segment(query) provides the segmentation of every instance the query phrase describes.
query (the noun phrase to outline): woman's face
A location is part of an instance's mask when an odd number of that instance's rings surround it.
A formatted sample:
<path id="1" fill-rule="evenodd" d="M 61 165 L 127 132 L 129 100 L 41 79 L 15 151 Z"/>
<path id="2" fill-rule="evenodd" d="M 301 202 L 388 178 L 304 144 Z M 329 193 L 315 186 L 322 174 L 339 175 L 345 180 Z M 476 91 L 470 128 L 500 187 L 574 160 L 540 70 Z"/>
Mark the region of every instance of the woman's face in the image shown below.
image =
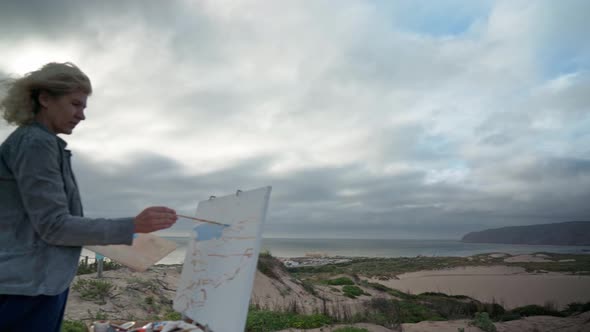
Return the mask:
<path id="1" fill-rule="evenodd" d="M 39 101 L 42 107 L 41 111 L 36 115 L 36 119 L 45 125 L 51 131 L 56 134 L 71 134 L 73 130 L 79 122 L 85 119 L 84 111 L 89 94 L 80 91 L 56 97 L 43 93 L 39 96 Z"/>

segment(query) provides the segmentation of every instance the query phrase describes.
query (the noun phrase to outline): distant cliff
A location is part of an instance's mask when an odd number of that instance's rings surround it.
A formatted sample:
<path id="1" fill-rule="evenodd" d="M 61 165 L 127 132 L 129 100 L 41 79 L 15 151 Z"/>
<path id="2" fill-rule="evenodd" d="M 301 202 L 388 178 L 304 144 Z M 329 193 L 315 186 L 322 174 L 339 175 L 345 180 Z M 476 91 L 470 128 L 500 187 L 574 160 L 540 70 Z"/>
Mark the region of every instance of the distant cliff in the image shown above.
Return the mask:
<path id="1" fill-rule="evenodd" d="M 462 241 L 472 243 L 492 243 L 515 244 L 548 245 L 590 245 L 590 222 L 586 221 L 569 222 L 523 226 L 506 227 L 469 233 L 462 237 Z"/>

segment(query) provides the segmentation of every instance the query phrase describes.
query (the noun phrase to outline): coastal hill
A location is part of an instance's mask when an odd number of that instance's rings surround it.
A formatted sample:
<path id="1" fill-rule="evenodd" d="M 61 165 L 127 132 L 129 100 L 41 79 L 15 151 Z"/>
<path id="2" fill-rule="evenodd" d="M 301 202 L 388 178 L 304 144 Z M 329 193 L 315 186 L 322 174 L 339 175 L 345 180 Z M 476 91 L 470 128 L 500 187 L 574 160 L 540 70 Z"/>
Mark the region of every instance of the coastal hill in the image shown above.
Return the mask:
<path id="1" fill-rule="evenodd" d="M 298 263 L 296 267 L 285 267 L 286 259 L 279 259 L 267 253 L 261 253 L 251 295 L 245 332 L 331 332 L 400 332 L 435 331 L 439 332 L 486 331 L 518 332 L 523 331 L 590 331 L 590 278 L 589 274 L 590 255 L 559 254 L 513 255 L 497 253 L 462 257 L 425 256 L 384 258 L 350 257 L 314 258 L 304 257 L 287 259 Z M 75 332 L 88 332 L 87 326 L 98 320 L 109 320 L 116 323 L 132 321 L 139 327 L 149 322 L 181 319 L 181 314 L 173 310 L 172 305 L 182 273 L 182 265 L 154 265 L 144 272 L 135 272 L 115 264 L 108 264 L 114 269 L 104 271 L 102 278 L 96 278 L 96 270 L 89 269 L 84 262 L 72 285 L 65 314 L 66 326 L 62 331 Z"/>
<path id="2" fill-rule="evenodd" d="M 476 232 L 471 232 L 462 237 L 462 241 L 472 243 L 492 243 L 515 244 L 546 245 L 590 245 L 590 221 L 574 221 L 570 222 L 507 227 L 492 229 Z"/>

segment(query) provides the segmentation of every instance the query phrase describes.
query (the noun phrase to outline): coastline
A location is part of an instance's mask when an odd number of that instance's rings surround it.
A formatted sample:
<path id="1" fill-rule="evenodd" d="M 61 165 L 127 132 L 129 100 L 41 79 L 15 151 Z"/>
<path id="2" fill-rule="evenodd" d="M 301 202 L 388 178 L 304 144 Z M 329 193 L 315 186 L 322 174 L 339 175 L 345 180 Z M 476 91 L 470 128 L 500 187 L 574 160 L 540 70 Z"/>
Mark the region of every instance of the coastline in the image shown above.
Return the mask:
<path id="1" fill-rule="evenodd" d="M 331 257 L 341 256 L 346 257 L 415 257 L 419 256 L 444 257 L 452 256 L 465 257 L 486 253 L 499 252 L 508 253 L 513 255 L 540 252 L 579 254 L 590 254 L 590 246 L 563 246 L 541 245 L 495 244 L 467 243 L 456 240 L 440 240 L 424 239 L 420 240 L 394 239 L 326 239 L 304 238 L 262 238 L 261 252 L 269 251 L 273 256 L 287 258 L 303 257 L 308 253 L 323 253 Z M 163 262 L 182 262 L 184 258 L 184 252 L 190 241 L 190 237 L 164 237 L 177 243 L 178 249 L 166 258 Z"/>

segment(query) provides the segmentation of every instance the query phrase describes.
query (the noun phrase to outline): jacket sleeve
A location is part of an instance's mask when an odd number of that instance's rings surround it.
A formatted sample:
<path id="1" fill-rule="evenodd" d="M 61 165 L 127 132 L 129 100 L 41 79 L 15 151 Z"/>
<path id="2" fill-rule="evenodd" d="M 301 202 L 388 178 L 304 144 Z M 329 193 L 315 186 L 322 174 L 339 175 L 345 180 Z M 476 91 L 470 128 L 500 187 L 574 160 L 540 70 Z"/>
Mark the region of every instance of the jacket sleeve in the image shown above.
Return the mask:
<path id="1" fill-rule="evenodd" d="M 132 244 L 134 225 L 133 218 L 110 219 L 102 218 L 97 219 L 74 216 L 70 215 L 61 171 L 58 146 L 55 141 L 37 137 L 26 137 L 19 145 L 13 160 L 12 170 L 18 186 L 25 211 L 34 229 L 44 241 L 52 245 L 71 246 L 120 244 Z"/>

